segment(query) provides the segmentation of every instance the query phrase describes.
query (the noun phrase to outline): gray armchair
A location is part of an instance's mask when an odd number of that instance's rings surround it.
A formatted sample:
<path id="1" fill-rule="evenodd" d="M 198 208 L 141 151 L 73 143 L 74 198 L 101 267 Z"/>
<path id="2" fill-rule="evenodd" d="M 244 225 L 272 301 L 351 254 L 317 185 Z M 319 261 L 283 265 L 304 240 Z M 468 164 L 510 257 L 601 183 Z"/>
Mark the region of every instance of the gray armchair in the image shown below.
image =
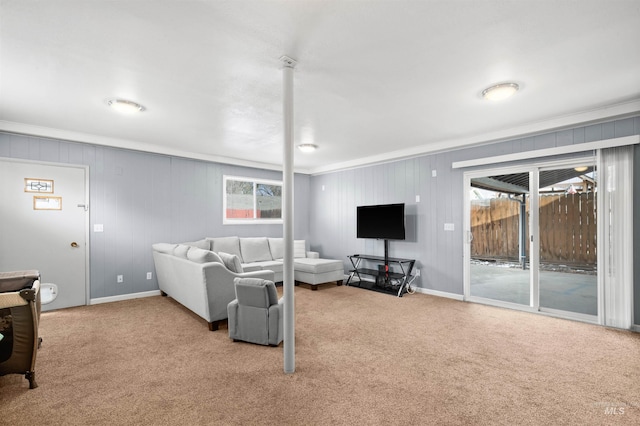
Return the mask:
<path id="1" fill-rule="evenodd" d="M 236 341 L 244 341 L 264 345 L 277 346 L 283 339 L 283 300 L 278 298 L 275 286 L 272 281 L 256 278 L 234 278 L 236 299 L 229 303 L 227 307 L 228 313 L 228 323 L 229 337 Z"/>

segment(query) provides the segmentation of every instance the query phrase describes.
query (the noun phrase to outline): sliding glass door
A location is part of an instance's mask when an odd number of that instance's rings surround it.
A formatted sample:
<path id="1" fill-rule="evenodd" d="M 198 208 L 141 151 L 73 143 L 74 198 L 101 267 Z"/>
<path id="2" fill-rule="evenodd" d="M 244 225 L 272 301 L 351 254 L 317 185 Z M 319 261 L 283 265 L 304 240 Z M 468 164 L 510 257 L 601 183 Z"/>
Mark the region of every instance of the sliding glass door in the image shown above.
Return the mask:
<path id="1" fill-rule="evenodd" d="M 598 303 L 597 256 L 596 250 L 597 218 L 596 202 L 597 180 L 594 158 L 583 159 L 466 173 L 468 235 L 466 247 L 465 298 L 504 306 L 514 305 L 526 309 L 546 311 L 569 317 L 597 318 Z"/>
<path id="2" fill-rule="evenodd" d="M 597 254 L 596 250 L 597 218 L 596 204 L 597 186 L 594 166 L 581 164 L 576 167 L 541 169 L 539 173 L 538 207 L 539 217 L 539 300 L 541 309 L 549 309 L 597 316 Z"/>
<path id="3" fill-rule="evenodd" d="M 528 306 L 531 298 L 530 280 L 527 268 L 528 238 L 528 218 L 527 213 L 529 178 L 528 172 L 509 174 L 473 177 L 469 190 L 471 231 L 470 238 L 470 294 L 473 296 Z"/>

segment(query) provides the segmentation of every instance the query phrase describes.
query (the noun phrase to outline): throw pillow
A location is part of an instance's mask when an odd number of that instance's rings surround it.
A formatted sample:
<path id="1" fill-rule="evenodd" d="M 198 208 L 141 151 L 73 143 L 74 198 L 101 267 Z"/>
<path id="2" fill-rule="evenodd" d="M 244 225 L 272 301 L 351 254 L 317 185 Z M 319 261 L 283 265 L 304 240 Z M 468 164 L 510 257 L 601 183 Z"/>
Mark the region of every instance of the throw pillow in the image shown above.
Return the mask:
<path id="1" fill-rule="evenodd" d="M 240 238 L 240 245 L 242 256 L 244 263 L 248 263 L 273 260 L 269 247 L 268 239 L 264 237 L 259 237 L 257 238 Z"/>
<path id="2" fill-rule="evenodd" d="M 218 255 L 222 260 L 226 268 L 235 273 L 240 274 L 244 272 L 241 264 L 240 260 L 237 255 L 227 253 L 223 252 L 218 252 Z"/>
<path id="3" fill-rule="evenodd" d="M 210 250 L 211 246 L 210 242 L 206 238 L 201 240 L 190 242 L 186 242 L 182 243 L 182 244 L 206 250 Z"/>
<path id="4" fill-rule="evenodd" d="M 215 253 L 208 250 L 201 249 L 196 247 L 190 247 L 187 254 L 187 258 L 192 261 L 197 263 L 201 263 L 216 262 L 223 264 L 222 259 Z"/>
<path id="5" fill-rule="evenodd" d="M 190 247 L 186 245 L 180 244 L 179 244 L 175 247 L 174 251 L 174 255 L 182 258 L 187 259 L 187 254 Z"/>
<path id="6" fill-rule="evenodd" d="M 164 243 L 157 243 L 152 245 L 153 250 L 157 251 L 157 252 L 169 254 L 173 254 L 175 249 L 177 245 L 176 244 Z"/>

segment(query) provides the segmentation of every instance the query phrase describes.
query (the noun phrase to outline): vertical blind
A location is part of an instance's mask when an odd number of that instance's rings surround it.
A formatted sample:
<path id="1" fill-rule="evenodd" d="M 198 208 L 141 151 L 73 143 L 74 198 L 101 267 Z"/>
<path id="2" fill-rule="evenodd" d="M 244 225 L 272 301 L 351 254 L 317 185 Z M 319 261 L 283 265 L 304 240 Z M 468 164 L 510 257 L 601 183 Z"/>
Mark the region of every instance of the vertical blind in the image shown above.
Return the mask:
<path id="1" fill-rule="evenodd" d="M 599 216 L 603 221 L 603 258 L 603 313 L 602 317 L 604 325 L 620 328 L 629 329 L 633 323 L 633 145 L 600 150 L 601 160 L 601 174 L 603 193 L 603 214 Z"/>

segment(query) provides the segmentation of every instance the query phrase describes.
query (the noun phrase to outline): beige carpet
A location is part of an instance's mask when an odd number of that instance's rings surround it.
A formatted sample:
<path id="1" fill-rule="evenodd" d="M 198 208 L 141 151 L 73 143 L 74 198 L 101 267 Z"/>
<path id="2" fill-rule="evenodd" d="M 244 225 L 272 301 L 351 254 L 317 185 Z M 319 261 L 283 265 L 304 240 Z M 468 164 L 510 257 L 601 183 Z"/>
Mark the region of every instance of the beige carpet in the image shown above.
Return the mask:
<path id="1" fill-rule="evenodd" d="M 210 333 L 205 322 L 169 298 L 155 297 L 43 313 L 40 328 L 44 343 L 37 357 L 37 389 L 29 391 L 26 379 L 17 375 L 0 377 L 0 424 L 5 425 L 152 425 L 265 424 L 294 425 L 363 424 L 449 424 L 560 425 L 640 424 L 640 335 L 586 324 L 417 294 L 399 298 L 351 287 L 325 286 L 314 292 L 297 286 L 296 374 L 283 374 L 283 349 L 231 342 L 224 329 Z"/>

